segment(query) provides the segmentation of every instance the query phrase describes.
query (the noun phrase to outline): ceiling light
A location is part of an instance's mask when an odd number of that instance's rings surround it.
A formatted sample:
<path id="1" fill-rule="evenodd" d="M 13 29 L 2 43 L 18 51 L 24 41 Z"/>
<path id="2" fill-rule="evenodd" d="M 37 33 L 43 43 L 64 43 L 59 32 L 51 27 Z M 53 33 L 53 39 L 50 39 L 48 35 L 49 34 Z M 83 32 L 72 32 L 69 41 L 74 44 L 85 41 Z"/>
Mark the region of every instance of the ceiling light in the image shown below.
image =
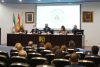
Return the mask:
<path id="1" fill-rule="evenodd" d="M 4 0 L 1 1 L 4 2 Z"/>
<path id="2" fill-rule="evenodd" d="M 18 0 L 21 2 L 22 2 L 22 0 Z"/>
<path id="3" fill-rule="evenodd" d="M 40 1 L 42 0 L 37 0 Z"/>

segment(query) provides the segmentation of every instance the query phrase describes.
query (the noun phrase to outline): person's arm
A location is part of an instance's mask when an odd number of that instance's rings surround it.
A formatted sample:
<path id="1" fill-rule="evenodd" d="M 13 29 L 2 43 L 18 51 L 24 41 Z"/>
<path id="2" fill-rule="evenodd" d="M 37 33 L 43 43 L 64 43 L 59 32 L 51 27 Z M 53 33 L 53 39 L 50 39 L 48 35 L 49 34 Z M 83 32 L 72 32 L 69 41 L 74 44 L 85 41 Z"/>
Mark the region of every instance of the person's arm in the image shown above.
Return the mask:
<path id="1" fill-rule="evenodd" d="M 45 27 L 43 31 L 46 32 L 45 29 Z"/>
<path id="2" fill-rule="evenodd" d="M 30 33 L 34 32 L 33 31 L 33 29 L 32 29 Z"/>

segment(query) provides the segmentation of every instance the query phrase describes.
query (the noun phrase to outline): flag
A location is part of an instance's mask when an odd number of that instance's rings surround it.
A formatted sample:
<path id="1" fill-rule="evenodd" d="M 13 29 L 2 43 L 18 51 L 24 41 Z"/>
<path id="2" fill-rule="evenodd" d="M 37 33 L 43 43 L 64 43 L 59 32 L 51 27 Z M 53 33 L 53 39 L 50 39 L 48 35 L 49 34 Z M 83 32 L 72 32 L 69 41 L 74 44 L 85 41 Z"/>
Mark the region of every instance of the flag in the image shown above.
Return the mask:
<path id="1" fill-rule="evenodd" d="M 12 33 L 15 33 L 15 16 L 13 12 L 13 20 L 12 18 L 13 22 Z"/>
<path id="2" fill-rule="evenodd" d="M 16 32 L 18 32 L 20 28 L 20 15 L 18 13 L 18 19 L 16 25 Z"/>

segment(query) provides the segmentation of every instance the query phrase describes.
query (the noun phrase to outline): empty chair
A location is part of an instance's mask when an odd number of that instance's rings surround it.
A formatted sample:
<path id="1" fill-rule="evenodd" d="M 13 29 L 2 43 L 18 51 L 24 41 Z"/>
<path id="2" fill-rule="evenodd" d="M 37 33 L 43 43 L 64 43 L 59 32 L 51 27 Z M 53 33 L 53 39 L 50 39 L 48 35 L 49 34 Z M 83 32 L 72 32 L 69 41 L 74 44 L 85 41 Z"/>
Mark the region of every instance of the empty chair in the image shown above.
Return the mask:
<path id="1" fill-rule="evenodd" d="M 11 57 L 14 56 L 18 56 L 18 52 L 11 52 Z"/>
<path id="2" fill-rule="evenodd" d="M 17 49 L 11 49 L 10 51 L 10 55 L 12 52 L 17 52 Z"/>
<path id="3" fill-rule="evenodd" d="M 31 49 L 26 49 L 25 52 L 26 50 L 27 54 L 30 53 L 36 53 L 38 51 Z"/>
<path id="4" fill-rule="evenodd" d="M 63 59 L 55 59 L 51 61 L 51 64 L 56 66 L 57 67 L 63 67 L 70 64 L 69 60 Z"/>
<path id="5" fill-rule="evenodd" d="M 12 56 L 10 59 L 10 64 L 13 63 L 17 62 L 22 63 L 28 63 L 28 62 L 25 57 L 17 56 Z"/>
<path id="6" fill-rule="evenodd" d="M 0 51 L 0 55 L 2 55 L 6 56 L 9 61 L 9 56 L 7 52 L 3 51 Z"/>
<path id="7" fill-rule="evenodd" d="M 64 51 L 62 51 L 62 52 L 64 56 L 68 54 L 68 52 Z"/>
<path id="8" fill-rule="evenodd" d="M 83 60 L 79 60 L 79 65 L 85 66 L 88 67 L 95 67 L 95 65 L 93 61 Z"/>
<path id="9" fill-rule="evenodd" d="M 39 53 L 29 53 L 27 57 L 28 60 L 31 60 L 32 57 L 41 57 L 43 56 Z"/>
<path id="10" fill-rule="evenodd" d="M 45 50 L 44 48 L 37 48 L 37 52 L 40 53 L 40 51 Z"/>
<path id="11" fill-rule="evenodd" d="M 45 57 L 45 55 L 51 53 L 51 51 L 49 50 L 43 50 L 40 52 L 43 57 Z"/>
<path id="12" fill-rule="evenodd" d="M 30 65 L 26 63 L 13 63 L 8 67 L 30 67 Z"/>
<path id="13" fill-rule="evenodd" d="M 38 65 L 35 67 L 54 67 L 56 66 L 50 65 Z"/>
<path id="14" fill-rule="evenodd" d="M 46 56 L 45 56 L 47 59 L 50 65 L 51 63 L 51 62 L 54 58 L 55 54 L 51 53 L 50 54 L 46 54 Z"/>
<path id="15" fill-rule="evenodd" d="M 38 57 L 33 57 L 30 62 L 31 62 L 30 65 L 31 63 L 31 67 L 36 67 L 36 66 L 41 64 L 45 64 L 47 60 L 46 58 Z"/>
<path id="16" fill-rule="evenodd" d="M 63 58 L 68 59 L 70 58 L 70 54 L 66 54 L 68 55 L 64 55 L 66 56 Z"/>
<path id="17" fill-rule="evenodd" d="M 74 49 L 67 49 L 67 50 L 70 54 L 76 52 L 76 50 Z"/>
<path id="18" fill-rule="evenodd" d="M 0 61 L 0 67 L 7 67 L 6 63 Z"/>
<path id="19" fill-rule="evenodd" d="M 24 47 L 24 50 L 30 49 L 34 49 L 31 47 Z"/>
<path id="20" fill-rule="evenodd" d="M 100 62 L 100 57 L 98 56 L 85 56 L 84 58 L 85 60 L 89 60 L 94 62 L 96 66 L 98 66 Z"/>
<path id="21" fill-rule="evenodd" d="M 83 52 L 75 52 L 80 55 L 80 59 L 84 59 L 84 58 L 86 54 Z"/>
<path id="22" fill-rule="evenodd" d="M 3 55 L 0 55 L 0 61 L 3 62 L 8 66 L 9 66 L 9 63 L 7 57 Z"/>

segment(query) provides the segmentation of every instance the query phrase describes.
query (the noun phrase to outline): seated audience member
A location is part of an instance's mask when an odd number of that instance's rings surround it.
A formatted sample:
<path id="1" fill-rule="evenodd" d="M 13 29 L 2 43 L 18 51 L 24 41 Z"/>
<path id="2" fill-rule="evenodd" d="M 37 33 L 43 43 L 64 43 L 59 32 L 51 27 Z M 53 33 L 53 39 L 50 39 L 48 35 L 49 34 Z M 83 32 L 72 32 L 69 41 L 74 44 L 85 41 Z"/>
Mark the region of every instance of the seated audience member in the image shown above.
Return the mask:
<path id="1" fill-rule="evenodd" d="M 23 25 L 21 25 L 19 31 L 18 32 L 24 33 L 25 31 Z"/>
<path id="2" fill-rule="evenodd" d="M 72 32 L 73 34 L 75 30 L 80 30 L 76 28 L 78 27 L 75 25 L 74 26 L 72 30 Z"/>
<path id="3" fill-rule="evenodd" d="M 17 51 L 19 51 L 23 49 L 22 45 L 20 44 L 18 44 L 17 47 Z"/>
<path id="4" fill-rule="evenodd" d="M 21 50 L 20 52 L 19 50 L 18 56 L 27 57 L 27 52 L 23 50 Z"/>
<path id="5" fill-rule="evenodd" d="M 61 50 L 59 49 L 57 50 L 56 50 L 54 58 L 57 59 L 63 59 L 64 57 L 64 56 Z"/>
<path id="6" fill-rule="evenodd" d="M 67 47 L 64 45 L 62 45 L 61 48 L 62 51 L 67 51 Z"/>
<path id="7" fill-rule="evenodd" d="M 41 42 L 39 45 L 39 48 L 45 48 L 45 43 Z"/>
<path id="8" fill-rule="evenodd" d="M 16 43 L 13 49 L 13 50 L 17 50 L 17 46 L 22 44 L 20 43 Z"/>
<path id="9" fill-rule="evenodd" d="M 29 47 L 33 48 L 34 49 L 33 45 L 33 41 L 29 41 L 28 43 L 28 47 L 27 45 L 26 48 Z"/>
<path id="10" fill-rule="evenodd" d="M 54 52 L 59 49 L 61 48 L 59 46 L 55 46 L 52 51 L 52 53 L 56 53 Z"/>
<path id="11" fill-rule="evenodd" d="M 69 41 L 69 47 L 67 48 L 74 49 L 75 49 L 75 44 L 73 40 Z"/>
<path id="12" fill-rule="evenodd" d="M 33 29 L 31 31 L 32 34 L 39 34 L 39 29 L 37 29 L 35 25 L 33 25 Z"/>
<path id="13" fill-rule="evenodd" d="M 92 54 L 86 55 L 87 56 L 100 56 L 98 55 L 99 47 L 97 46 L 92 46 L 91 51 Z"/>
<path id="14" fill-rule="evenodd" d="M 46 33 L 49 32 L 51 33 L 51 28 L 47 26 L 49 25 L 47 24 L 45 24 L 44 32 Z"/>
<path id="15" fill-rule="evenodd" d="M 66 67 L 86 67 L 84 66 L 78 65 L 79 57 L 80 56 L 76 53 L 72 53 L 70 56 L 69 60 L 71 65 L 63 66 Z"/>
<path id="16" fill-rule="evenodd" d="M 52 48 L 52 44 L 49 42 L 48 41 L 45 45 L 45 49 L 47 50 L 51 50 Z"/>

